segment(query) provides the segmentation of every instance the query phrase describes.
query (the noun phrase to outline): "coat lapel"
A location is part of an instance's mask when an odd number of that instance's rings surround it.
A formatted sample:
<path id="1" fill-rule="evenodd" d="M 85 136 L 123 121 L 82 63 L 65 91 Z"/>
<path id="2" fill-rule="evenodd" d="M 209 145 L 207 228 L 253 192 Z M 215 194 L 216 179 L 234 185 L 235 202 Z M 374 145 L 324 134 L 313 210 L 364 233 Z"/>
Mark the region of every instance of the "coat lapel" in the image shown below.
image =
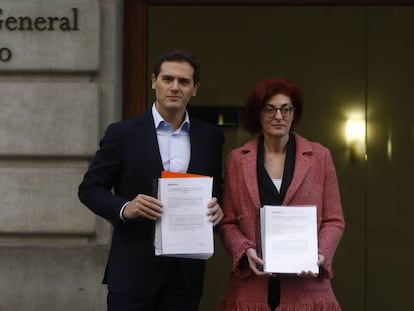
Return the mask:
<path id="1" fill-rule="evenodd" d="M 290 185 L 287 191 L 283 204 L 288 205 L 299 188 L 303 181 L 310 167 L 310 160 L 311 160 L 310 156 L 312 152 L 312 146 L 308 141 L 301 137 L 295 134 L 296 144 L 296 153 L 295 166 L 292 180 Z"/>
<path id="2" fill-rule="evenodd" d="M 261 204 L 260 201 L 260 197 L 258 188 L 257 163 L 257 156 L 258 138 L 249 142 L 243 146 L 242 153 L 242 168 L 241 166 L 242 171 L 242 175 L 244 179 L 246 186 L 248 190 L 248 194 L 251 198 L 255 205 L 255 207 L 259 208 Z"/>

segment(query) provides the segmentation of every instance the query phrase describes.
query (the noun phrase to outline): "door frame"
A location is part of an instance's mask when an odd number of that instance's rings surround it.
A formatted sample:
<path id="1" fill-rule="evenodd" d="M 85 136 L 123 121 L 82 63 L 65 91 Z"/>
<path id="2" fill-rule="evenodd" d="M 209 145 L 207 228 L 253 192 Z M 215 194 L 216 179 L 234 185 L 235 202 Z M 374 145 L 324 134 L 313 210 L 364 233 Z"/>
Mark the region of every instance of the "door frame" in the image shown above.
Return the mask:
<path id="1" fill-rule="evenodd" d="M 123 65 L 123 93 L 122 98 L 123 102 L 122 106 L 123 110 L 122 117 L 126 119 L 146 111 L 147 85 L 148 81 L 147 72 L 147 47 L 148 43 L 147 36 L 147 7 L 153 5 L 174 6 L 181 5 L 256 5 L 339 5 L 352 5 L 356 6 L 375 5 L 414 5 L 414 0 L 124 0 Z"/>

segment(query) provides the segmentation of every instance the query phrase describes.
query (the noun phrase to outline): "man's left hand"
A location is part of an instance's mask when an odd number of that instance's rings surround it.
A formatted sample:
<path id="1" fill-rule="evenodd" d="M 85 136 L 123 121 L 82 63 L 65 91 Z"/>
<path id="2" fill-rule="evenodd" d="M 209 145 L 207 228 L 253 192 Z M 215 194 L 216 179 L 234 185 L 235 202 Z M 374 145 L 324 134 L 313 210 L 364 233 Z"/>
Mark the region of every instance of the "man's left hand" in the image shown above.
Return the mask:
<path id="1" fill-rule="evenodd" d="M 220 206 L 217 201 L 217 198 L 214 197 L 209 201 L 208 206 L 208 210 L 207 214 L 210 218 L 210 222 L 211 220 L 215 226 L 216 225 L 223 219 L 224 214 Z"/>

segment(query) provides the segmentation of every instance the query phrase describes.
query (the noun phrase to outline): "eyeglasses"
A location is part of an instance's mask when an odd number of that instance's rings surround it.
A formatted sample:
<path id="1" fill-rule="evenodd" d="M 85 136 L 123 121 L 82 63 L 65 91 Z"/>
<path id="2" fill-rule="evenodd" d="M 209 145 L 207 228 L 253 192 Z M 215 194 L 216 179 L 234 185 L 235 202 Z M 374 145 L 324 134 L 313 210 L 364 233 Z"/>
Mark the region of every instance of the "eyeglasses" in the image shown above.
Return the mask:
<path id="1" fill-rule="evenodd" d="M 274 118 L 274 117 L 279 109 L 282 116 L 282 117 L 286 118 L 290 116 L 292 111 L 295 109 L 293 106 L 287 104 L 283 105 L 279 108 L 276 107 L 272 105 L 267 104 L 265 104 L 262 110 L 266 116 L 266 117 L 270 118 Z"/>

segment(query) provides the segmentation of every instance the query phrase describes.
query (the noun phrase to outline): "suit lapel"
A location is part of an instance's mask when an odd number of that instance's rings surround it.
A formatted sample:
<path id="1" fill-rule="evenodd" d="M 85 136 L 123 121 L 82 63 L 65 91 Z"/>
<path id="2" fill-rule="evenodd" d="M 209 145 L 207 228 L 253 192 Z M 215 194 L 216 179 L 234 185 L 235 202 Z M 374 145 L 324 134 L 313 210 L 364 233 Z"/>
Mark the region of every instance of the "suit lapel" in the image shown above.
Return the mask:
<path id="1" fill-rule="evenodd" d="M 202 145 L 202 144 L 196 142 L 198 141 L 202 141 L 202 136 L 201 138 L 200 132 L 197 125 L 197 122 L 192 119 L 190 119 L 190 151 L 191 149 L 190 159 L 188 167 L 187 172 L 193 172 L 197 171 L 196 168 L 199 167 L 198 162 L 197 162 L 202 156 L 200 149 L 198 147 Z"/>
<path id="2" fill-rule="evenodd" d="M 190 147 L 191 152 L 190 159 L 187 171 L 191 173 L 201 173 L 199 169 L 206 168 L 205 162 L 206 160 L 206 155 L 205 153 L 208 146 L 205 145 L 210 143 L 205 139 L 204 134 L 200 126 L 199 121 L 190 117 Z"/>
<path id="3" fill-rule="evenodd" d="M 145 158 L 150 160 L 145 162 L 148 163 L 151 172 L 153 176 L 159 176 L 161 171 L 163 170 L 163 166 L 161 157 L 153 119 L 151 112 L 147 112 L 137 119 L 137 135 L 139 136 L 138 141 L 141 141 L 141 145 L 140 152 L 145 152 Z"/>

